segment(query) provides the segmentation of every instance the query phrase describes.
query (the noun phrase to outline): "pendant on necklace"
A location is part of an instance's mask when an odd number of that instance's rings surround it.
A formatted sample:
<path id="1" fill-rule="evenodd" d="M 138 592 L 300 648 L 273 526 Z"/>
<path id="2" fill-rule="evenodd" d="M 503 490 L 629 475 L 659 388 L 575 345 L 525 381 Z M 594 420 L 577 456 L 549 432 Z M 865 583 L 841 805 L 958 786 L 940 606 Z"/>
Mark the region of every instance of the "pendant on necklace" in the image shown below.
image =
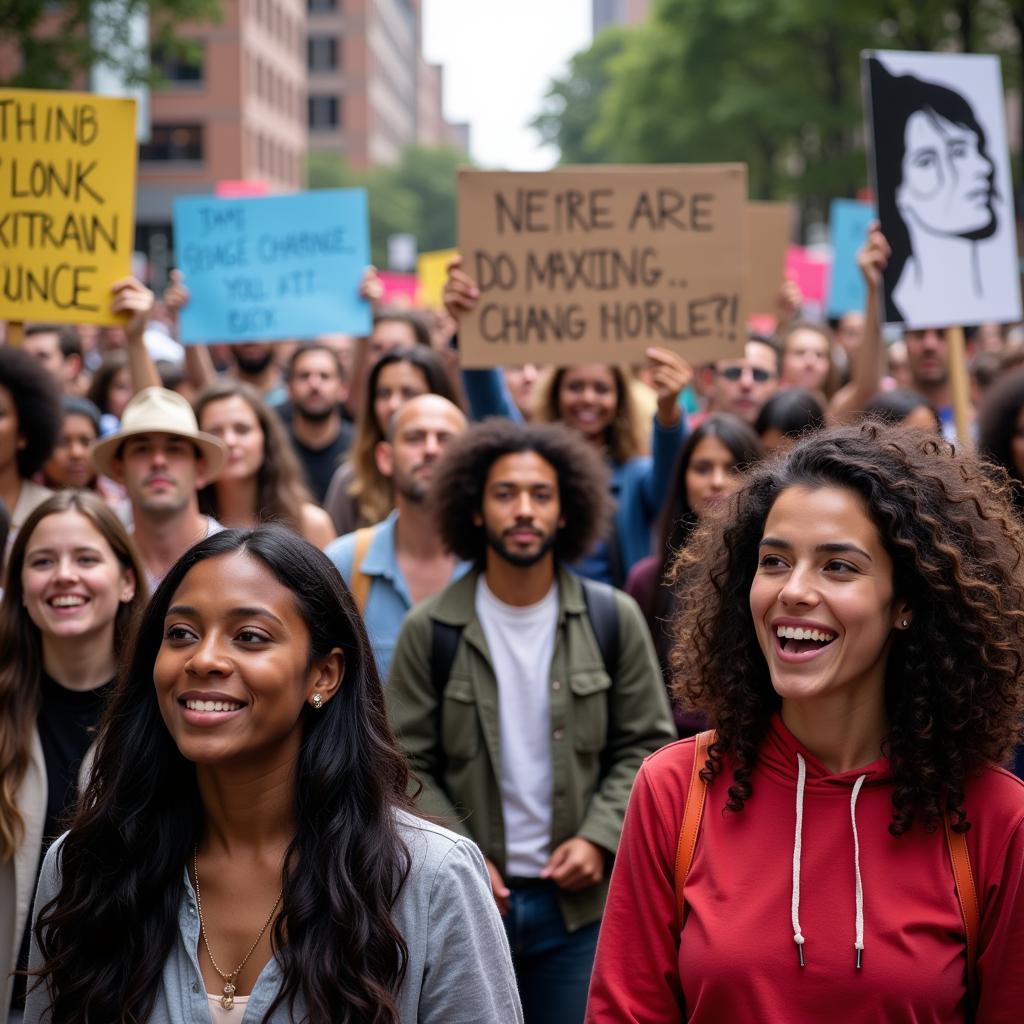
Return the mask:
<path id="1" fill-rule="evenodd" d="M 224 994 L 220 1000 L 221 1004 L 224 1009 L 232 1009 L 234 1000 L 235 985 L 229 981 L 224 987 L 223 992 Z"/>

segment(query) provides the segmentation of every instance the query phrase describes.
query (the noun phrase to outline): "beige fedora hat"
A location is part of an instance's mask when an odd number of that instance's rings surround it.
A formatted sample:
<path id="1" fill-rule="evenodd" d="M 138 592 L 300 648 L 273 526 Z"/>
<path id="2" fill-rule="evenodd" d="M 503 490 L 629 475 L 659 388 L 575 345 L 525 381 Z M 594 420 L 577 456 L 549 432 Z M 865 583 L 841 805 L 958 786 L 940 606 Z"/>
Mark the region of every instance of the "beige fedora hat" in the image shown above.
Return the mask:
<path id="1" fill-rule="evenodd" d="M 91 449 L 92 462 L 101 474 L 111 476 L 111 467 L 120 447 L 126 439 L 134 435 L 154 433 L 169 434 L 185 438 L 197 446 L 205 458 L 208 482 L 214 480 L 222 470 L 226 456 L 226 447 L 217 437 L 199 430 L 195 414 L 189 402 L 175 391 L 159 387 L 148 387 L 137 393 L 124 408 L 119 430 L 97 441 Z"/>

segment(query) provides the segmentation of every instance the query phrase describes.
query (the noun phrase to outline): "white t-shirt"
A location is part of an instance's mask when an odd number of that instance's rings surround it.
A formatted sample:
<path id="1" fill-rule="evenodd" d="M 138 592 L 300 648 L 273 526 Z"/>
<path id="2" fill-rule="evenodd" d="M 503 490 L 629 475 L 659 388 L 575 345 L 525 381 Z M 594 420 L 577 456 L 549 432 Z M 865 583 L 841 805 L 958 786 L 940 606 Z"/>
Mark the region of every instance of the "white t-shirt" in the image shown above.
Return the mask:
<path id="1" fill-rule="evenodd" d="M 488 645 L 498 685 L 501 764 L 500 784 L 506 840 L 506 876 L 538 877 L 550 857 L 553 782 L 550 746 L 550 713 L 549 694 L 551 666 L 558 616 L 558 593 L 555 584 L 541 602 L 525 607 L 511 606 L 494 597 L 481 574 L 476 588 L 475 607 Z"/>

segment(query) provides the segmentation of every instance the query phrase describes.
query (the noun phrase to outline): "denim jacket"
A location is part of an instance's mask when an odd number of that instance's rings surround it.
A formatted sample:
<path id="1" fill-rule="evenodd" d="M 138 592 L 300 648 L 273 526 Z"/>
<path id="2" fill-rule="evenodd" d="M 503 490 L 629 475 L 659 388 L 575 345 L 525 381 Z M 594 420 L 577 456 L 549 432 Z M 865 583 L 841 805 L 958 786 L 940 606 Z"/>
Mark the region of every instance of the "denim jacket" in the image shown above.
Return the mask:
<path id="1" fill-rule="evenodd" d="M 396 998 L 401 1024 L 451 1024 L 455 1022 L 522 1022 L 522 1014 L 504 929 L 492 897 L 486 868 L 478 849 L 470 842 L 434 824 L 398 811 L 399 834 L 412 855 L 410 872 L 393 907 L 393 917 L 408 946 L 408 968 Z M 194 891 L 184 867 L 185 885 L 179 909 L 178 936 L 163 967 L 160 987 L 146 1024 L 211 1024 L 208 1000 L 197 957 L 200 928 Z M 278 961 L 272 958 L 260 973 L 237 1024 L 260 1024 L 282 981 Z M 63 842 L 59 839 L 50 849 L 44 862 L 36 899 L 36 912 L 56 895 L 60 887 L 58 852 Z M 47 995 L 41 987 L 28 993 L 23 1024 L 51 1024 Z M 293 1024 L 287 1005 L 276 1010 L 269 1024 Z M 30 969 L 40 966 L 40 953 L 33 936 Z M 301 997 L 295 1007 L 297 1020 L 306 1019 Z"/>

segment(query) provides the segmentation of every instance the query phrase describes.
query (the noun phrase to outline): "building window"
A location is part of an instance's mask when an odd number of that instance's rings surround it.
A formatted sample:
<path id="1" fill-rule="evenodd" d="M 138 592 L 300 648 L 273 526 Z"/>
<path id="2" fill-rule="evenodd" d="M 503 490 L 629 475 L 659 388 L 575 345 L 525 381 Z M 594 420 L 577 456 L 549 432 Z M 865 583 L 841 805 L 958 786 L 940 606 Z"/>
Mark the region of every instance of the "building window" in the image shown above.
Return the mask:
<path id="1" fill-rule="evenodd" d="M 154 46 L 151 51 L 151 66 L 168 84 L 194 84 L 201 83 L 203 79 L 203 51 L 201 45 L 189 43 L 187 51 L 180 51 Z"/>
<path id="2" fill-rule="evenodd" d="M 307 62 L 309 71 L 328 71 L 335 70 L 338 66 L 339 47 L 337 37 L 332 36 L 315 35 L 308 37 L 307 46 Z"/>
<path id="3" fill-rule="evenodd" d="M 310 131 L 322 131 L 336 129 L 339 125 L 339 102 L 337 96 L 320 96 L 310 95 L 308 99 L 308 126 Z"/>
<path id="4" fill-rule="evenodd" d="M 309 13 L 313 14 L 334 12 L 338 10 L 340 6 L 340 0 L 307 0 L 307 8 Z"/>
<path id="5" fill-rule="evenodd" d="M 198 162 L 203 159 L 203 127 L 199 124 L 153 124 L 150 141 L 139 146 L 139 159 L 143 161 Z"/>

